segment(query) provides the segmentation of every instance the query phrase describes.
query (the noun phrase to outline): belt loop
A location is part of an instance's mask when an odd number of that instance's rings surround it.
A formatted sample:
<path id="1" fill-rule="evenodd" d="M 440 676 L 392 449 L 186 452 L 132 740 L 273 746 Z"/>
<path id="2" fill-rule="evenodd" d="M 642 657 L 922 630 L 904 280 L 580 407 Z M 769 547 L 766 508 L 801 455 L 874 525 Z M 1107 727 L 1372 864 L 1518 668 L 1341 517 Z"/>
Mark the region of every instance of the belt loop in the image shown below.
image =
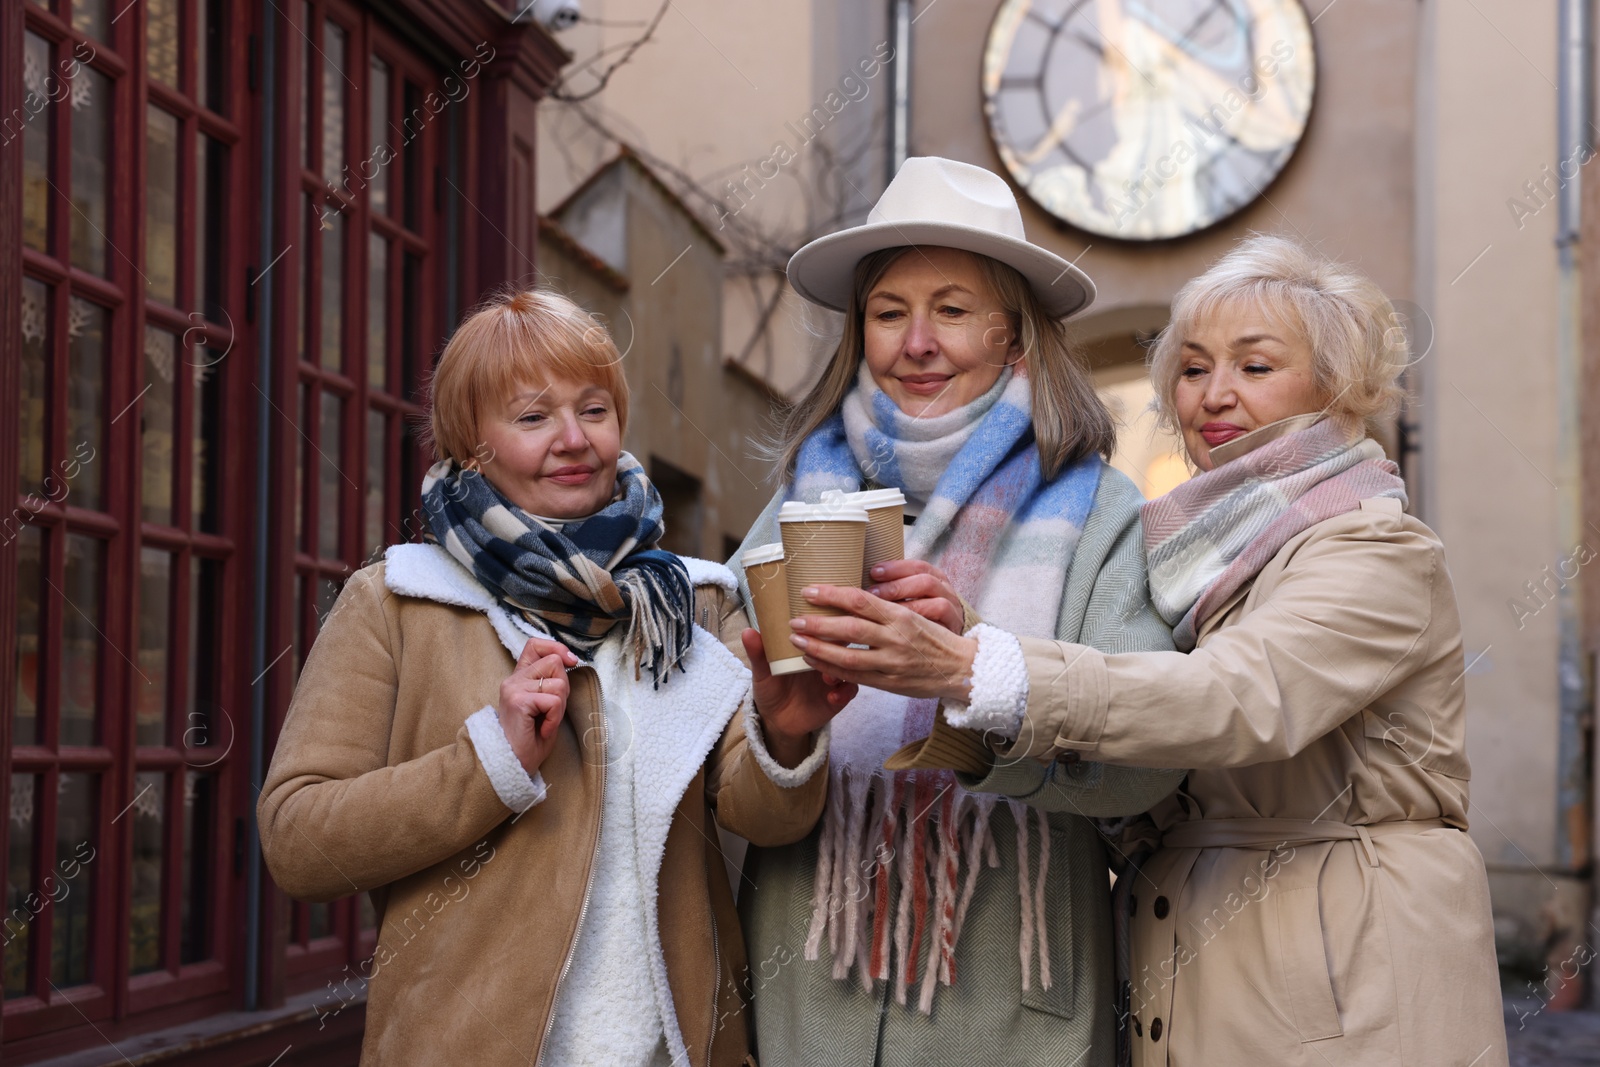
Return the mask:
<path id="1" fill-rule="evenodd" d="M 1362 847 L 1365 853 L 1368 865 L 1374 868 L 1380 867 L 1373 842 L 1367 828 L 1362 825 L 1356 825 L 1355 829 L 1357 833 Z"/>

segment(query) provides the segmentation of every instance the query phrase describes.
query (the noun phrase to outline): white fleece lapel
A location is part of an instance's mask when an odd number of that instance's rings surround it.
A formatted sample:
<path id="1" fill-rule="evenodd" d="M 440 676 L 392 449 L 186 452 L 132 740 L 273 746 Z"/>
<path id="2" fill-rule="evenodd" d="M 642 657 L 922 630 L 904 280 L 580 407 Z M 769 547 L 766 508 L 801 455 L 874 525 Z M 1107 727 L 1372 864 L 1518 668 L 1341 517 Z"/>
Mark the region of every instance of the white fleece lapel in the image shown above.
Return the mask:
<path id="1" fill-rule="evenodd" d="M 661 947 L 658 896 L 660 874 L 668 833 L 681 799 L 732 719 L 748 699 L 751 687 L 751 673 L 716 637 L 697 625 L 693 631 L 693 646 L 685 660 L 688 674 L 674 673 L 668 682 L 655 689 L 646 678 L 634 682 L 631 670 L 622 662 L 618 642 L 606 642 L 597 653 L 596 668 L 608 699 L 625 705 L 632 723 L 634 823 L 637 868 L 641 876 L 649 964 L 672 1062 L 688 1063 L 686 1047 L 671 996 L 664 953 Z"/>
<path id="2" fill-rule="evenodd" d="M 409 543 L 390 546 L 385 553 L 385 579 L 387 587 L 394 593 L 482 611 L 488 617 L 502 643 L 515 659 L 520 656 L 528 638 L 532 636 L 550 636 L 533 627 L 519 616 L 514 617 L 501 608 L 476 577 L 439 545 L 430 543 Z"/>

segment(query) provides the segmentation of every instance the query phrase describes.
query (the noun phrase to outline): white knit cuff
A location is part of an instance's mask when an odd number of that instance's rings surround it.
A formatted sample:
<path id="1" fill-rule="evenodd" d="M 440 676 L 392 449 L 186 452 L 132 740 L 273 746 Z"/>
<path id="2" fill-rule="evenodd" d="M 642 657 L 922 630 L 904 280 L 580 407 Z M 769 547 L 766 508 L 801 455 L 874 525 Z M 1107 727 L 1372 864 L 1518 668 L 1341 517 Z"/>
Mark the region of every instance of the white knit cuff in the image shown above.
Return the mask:
<path id="1" fill-rule="evenodd" d="M 466 719 L 470 739 L 497 795 L 508 808 L 520 814 L 546 799 L 546 786 L 541 774 L 528 775 L 511 746 L 500 723 L 496 709 L 491 705 L 486 705 Z"/>
<path id="2" fill-rule="evenodd" d="M 794 788 L 804 784 L 826 763 L 829 749 L 831 723 L 817 734 L 812 753 L 795 768 L 785 768 L 776 761 L 766 746 L 758 713 L 752 697 L 747 698 L 743 706 L 743 721 L 749 747 L 758 764 L 775 784 L 784 788 Z"/>
<path id="3" fill-rule="evenodd" d="M 950 725 L 995 734 L 1010 740 L 1018 735 L 1027 704 L 1029 684 L 1025 661 L 1019 641 L 1009 632 L 981 622 L 966 633 L 979 643 L 973 663 L 970 699 L 965 703 L 950 701 L 945 702 L 946 718 Z"/>

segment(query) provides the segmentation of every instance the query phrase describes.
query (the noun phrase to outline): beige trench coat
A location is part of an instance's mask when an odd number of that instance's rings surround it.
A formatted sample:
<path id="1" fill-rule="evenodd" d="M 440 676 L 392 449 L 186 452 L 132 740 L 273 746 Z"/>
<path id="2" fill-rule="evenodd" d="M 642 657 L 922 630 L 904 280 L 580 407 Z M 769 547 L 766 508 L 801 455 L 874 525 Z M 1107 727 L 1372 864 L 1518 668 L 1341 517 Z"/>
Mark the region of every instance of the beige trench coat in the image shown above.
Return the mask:
<path id="1" fill-rule="evenodd" d="M 1481 855 L 1466 832 L 1469 769 L 1464 750 L 1464 665 L 1459 617 L 1439 538 L 1392 500 L 1377 499 L 1301 533 L 1205 625 L 1195 652 L 1107 655 L 1079 645 L 1022 637 L 1030 684 L 1028 712 L 1013 754 L 1047 758 L 1069 752 L 1108 763 L 1193 768 L 1183 789 L 1151 812 L 1164 840 L 1135 885 L 1131 1006 L 1136 1066 L 1213 1067 L 1240 1065 L 1504 1067 L 1507 1057 L 1486 876 Z"/>

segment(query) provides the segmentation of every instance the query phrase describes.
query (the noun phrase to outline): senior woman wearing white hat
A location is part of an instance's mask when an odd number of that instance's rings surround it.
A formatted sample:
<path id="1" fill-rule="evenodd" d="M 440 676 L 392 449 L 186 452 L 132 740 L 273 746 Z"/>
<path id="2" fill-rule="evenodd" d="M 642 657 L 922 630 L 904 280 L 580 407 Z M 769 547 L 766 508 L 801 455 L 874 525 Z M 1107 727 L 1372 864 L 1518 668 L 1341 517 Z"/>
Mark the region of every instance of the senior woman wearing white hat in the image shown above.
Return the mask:
<path id="1" fill-rule="evenodd" d="M 1014 195 L 1004 180 L 981 168 L 936 157 L 907 160 L 863 225 L 808 243 L 789 262 L 789 281 L 804 298 L 844 314 L 842 339 L 816 387 L 790 414 L 781 440 L 782 487 L 749 533 L 744 549 L 778 540 L 775 515 L 786 500 L 818 501 L 825 490 L 900 489 L 907 500 L 906 560 L 875 569 L 873 591 L 960 633 L 968 627 L 962 600 L 1013 632 L 1080 642 L 1110 652 L 1170 649 L 1170 631 L 1149 602 L 1135 487 L 1103 461 L 1114 448 L 1114 423 L 1068 343 L 1063 321 L 1093 302 L 1094 284 L 1075 266 L 1027 241 Z M 936 703 L 864 689 L 831 725 L 830 793 L 821 830 L 795 846 L 752 850 L 742 894 L 760 1060 L 767 1067 L 821 1064 L 1108 1064 L 1114 1050 L 1107 852 L 1090 818 L 1142 812 L 1170 792 L 1183 772 L 1063 764 L 1050 795 L 1072 799 L 1049 815 L 1020 798 L 967 792 L 948 771 L 893 771 L 884 761 L 907 741 L 926 735 Z"/>
<path id="2" fill-rule="evenodd" d="M 1050 806 L 1044 781 L 1063 752 L 1112 763 L 1191 767 L 1182 789 L 1151 812 L 1160 844 L 1134 882 L 1131 984 L 1126 993 L 1134 1067 L 1259 1064 L 1311 1067 L 1505 1067 L 1507 1056 L 1485 864 L 1469 835 L 1462 627 L 1440 538 L 1405 510 L 1407 487 L 1368 430 L 1398 407 L 1406 351 L 1391 328 L 1394 308 L 1371 279 L 1282 237 L 1252 236 L 1180 291 L 1151 361 L 1161 418 L 1182 435 L 1197 476 L 1143 509 L 1152 590 L 1182 652 L 1118 654 L 980 625 L 963 637 L 853 589 L 817 586 L 814 602 L 850 609 L 858 617 L 806 619 L 806 657 L 843 679 L 926 699 L 949 698 L 948 726 L 983 729 L 1007 756 L 980 784 Z M 911 766 L 955 766 L 935 753 Z"/>

